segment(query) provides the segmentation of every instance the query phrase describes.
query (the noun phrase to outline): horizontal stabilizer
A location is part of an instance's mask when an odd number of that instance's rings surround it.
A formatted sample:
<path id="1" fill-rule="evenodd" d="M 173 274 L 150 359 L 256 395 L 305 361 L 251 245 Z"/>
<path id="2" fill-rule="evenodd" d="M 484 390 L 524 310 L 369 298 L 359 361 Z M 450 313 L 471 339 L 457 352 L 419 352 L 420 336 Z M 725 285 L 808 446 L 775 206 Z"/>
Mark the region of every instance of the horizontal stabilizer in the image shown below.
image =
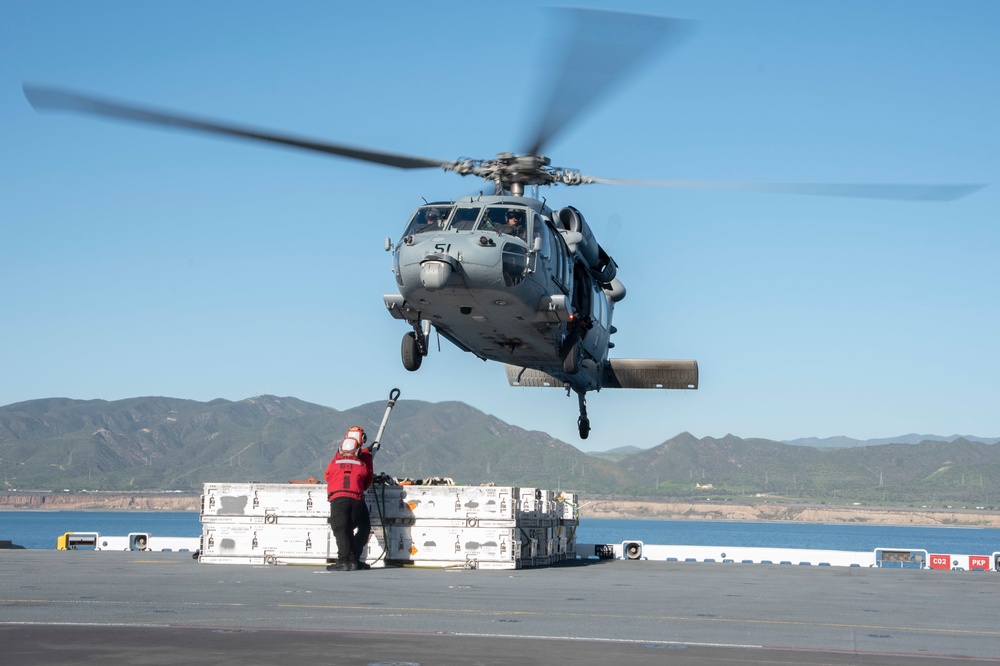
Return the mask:
<path id="1" fill-rule="evenodd" d="M 606 366 L 602 383 L 602 388 L 665 389 L 698 389 L 699 376 L 697 361 L 691 360 L 625 359 L 611 359 Z"/>
<path id="2" fill-rule="evenodd" d="M 607 363 L 602 380 L 601 388 L 662 389 L 697 389 L 699 380 L 698 361 L 690 360 L 623 359 L 612 359 Z M 563 388 L 566 384 L 561 380 L 542 371 L 511 365 L 505 365 L 506 374 L 510 385 L 531 388 L 546 387 Z"/>
<path id="3" fill-rule="evenodd" d="M 564 388 L 564 382 L 542 371 L 506 364 L 505 369 L 510 386 L 527 387 L 533 388 L 542 387 L 547 387 Z"/>

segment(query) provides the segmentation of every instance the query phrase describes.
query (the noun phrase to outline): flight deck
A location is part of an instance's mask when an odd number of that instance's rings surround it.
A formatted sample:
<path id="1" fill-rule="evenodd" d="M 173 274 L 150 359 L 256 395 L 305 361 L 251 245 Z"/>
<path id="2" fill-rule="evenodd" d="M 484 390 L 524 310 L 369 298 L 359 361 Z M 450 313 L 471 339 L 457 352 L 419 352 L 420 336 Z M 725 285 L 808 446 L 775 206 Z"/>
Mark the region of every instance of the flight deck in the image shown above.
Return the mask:
<path id="1" fill-rule="evenodd" d="M 1000 577 L 994 572 L 870 567 L 831 567 L 581 558 L 546 567 L 505 570 L 387 567 L 355 572 L 328 572 L 320 565 L 200 564 L 189 552 L 12 550 L 0 552 L 0 634 L 5 664 L 74 664 L 86 662 L 142 664 L 205 663 L 507 664 L 612 663 L 647 664 L 915 664 L 1000 662 Z"/>

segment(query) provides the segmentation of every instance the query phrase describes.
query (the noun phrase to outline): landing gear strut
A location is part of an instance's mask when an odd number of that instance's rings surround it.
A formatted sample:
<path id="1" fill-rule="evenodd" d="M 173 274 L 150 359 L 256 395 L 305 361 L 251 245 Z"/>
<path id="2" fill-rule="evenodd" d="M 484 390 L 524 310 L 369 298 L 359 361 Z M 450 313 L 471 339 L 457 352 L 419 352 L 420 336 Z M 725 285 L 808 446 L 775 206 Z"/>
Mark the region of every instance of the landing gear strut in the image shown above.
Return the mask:
<path id="1" fill-rule="evenodd" d="M 586 409 L 586 400 L 584 391 L 580 391 L 578 394 L 578 398 L 580 410 L 580 416 L 578 419 L 578 423 L 579 435 L 581 439 L 587 439 L 590 431 L 590 423 Z"/>
<path id="2" fill-rule="evenodd" d="M 415 323 L 413 331 L 404 334 L 401 345 L 401 355 L 402 363 L 405 369 L 412 372 L 418 370 L 421 365 L 423 357 L 427 355 L 428 351 L 429 327 L 429 322 L 425 322 L 425 326 Z"/>
<path id="3" fill-rule="evenodd" d="M 403 335 L 401 347 L 401 357 L 404 368 L 409 371 L 414 371 L 418 370 L 421 364 L 423 356 L 420 352 L 420 346 L 415 333 L 411 331 Z"/>

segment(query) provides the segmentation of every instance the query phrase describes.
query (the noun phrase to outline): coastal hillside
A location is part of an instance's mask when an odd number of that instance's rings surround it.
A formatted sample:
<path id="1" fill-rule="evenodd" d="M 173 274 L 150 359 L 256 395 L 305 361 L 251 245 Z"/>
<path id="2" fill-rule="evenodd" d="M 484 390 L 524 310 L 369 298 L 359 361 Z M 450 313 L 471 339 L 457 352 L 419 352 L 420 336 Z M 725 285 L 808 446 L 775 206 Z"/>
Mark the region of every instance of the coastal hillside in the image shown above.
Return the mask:
<path id="1" fill-rule="evenodd" d="M 717 438 L 680 434 L 649 450 L 623 449 L 591 455 L 542 432 L 524 430 L 459 402 L 431 403 L 401 399 L 394 410 L 377 459 L 377 470 L 399 478 L 449 477 L 457 483 L 542 487 L 621 497 L 675 497 L 700 501 L 770 497 L 836 503 L 887 503 L 916 506 L 1000 506 L 1000 445 L 962 438 L 837 448 L 821 448 L 729 435 Z M 370 403 L 342 411 L 287 397 L 259 396 L 239 401 L 218 400 L 203 402 L 162 397 L 144 397 L 118 401 L 53 399 L 36 400 L 0 407 L 0 461 L 6 491 L 167 491 L 198 492 L 204 482 L 283 482 L 321 477 L 337 439 L 354 423 L 374 434 L 384 412 L 385 402 Z"/>
<path id="2" fill-rule="evenodd" d="M 820 449 L 759 439 L 744 439 L 731 435 L 721 438 L 696 438 L 686 432 L 652 449 L 630 456 L 619 463 L 633 481 L 635 487 L 669 495 L 698 494 L 718 497 L 757 495 L 820 500 L 943 506 L 961 504 L 1000 506 L 1000 446 L 959 439 L 952 442 L 926 441 L 916 444 L 894 444 L 836 449 Z"/>
<path id="3" fill-rule="evenodd" d="M 322 477 L 335 445 L 351 425 L 360 424 L 373 438 L 385 410 L 384 401 L 340 411 L 290 398 L 261 396 L 235 402 L 218 399 L 207 403 L 159 397 L 139 398 L 110 402 L 54 399 L 25 402 L 0 408 L 0 455 L 6 488 L 53 490 L 199 490 L 204 482 L 252 481 L 281 483 Z M 592 492 L 623 487 L 628 479 L 617 464 L 595 458 L 542 432 L 524 430 L 458 402 L 432 404 L 410 400 L 397 403 L 377 457 L 378 470 L 400 478 L 449 477 L 460 483 L 485 483 L 553 488 L 569 486 Z"/>

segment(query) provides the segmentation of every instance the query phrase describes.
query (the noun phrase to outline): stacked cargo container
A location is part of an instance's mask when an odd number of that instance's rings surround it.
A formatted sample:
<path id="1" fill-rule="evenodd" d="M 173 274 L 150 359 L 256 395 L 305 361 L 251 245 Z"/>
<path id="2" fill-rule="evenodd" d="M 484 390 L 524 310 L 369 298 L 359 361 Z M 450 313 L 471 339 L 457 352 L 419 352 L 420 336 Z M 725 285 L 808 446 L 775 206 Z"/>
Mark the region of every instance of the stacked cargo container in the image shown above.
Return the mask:
<path id="1" fill-rule="evenodd" d="M 373 528 L 365 559 L 370 566 L 403 565 L 489 569 L 514 569 L 530 566 L 546 566 L 575 556 L 575 531 L 579 521 L 574 495 L 533 488 L 482 486 L 375 485 L 366 495 Z M 327 522 L 329 508 L 323 484 L 205 483 L 202 500 L 200 561 L 209 563 L 286 564 L 322 564 L 336 559 L 338 550 Z"/>

